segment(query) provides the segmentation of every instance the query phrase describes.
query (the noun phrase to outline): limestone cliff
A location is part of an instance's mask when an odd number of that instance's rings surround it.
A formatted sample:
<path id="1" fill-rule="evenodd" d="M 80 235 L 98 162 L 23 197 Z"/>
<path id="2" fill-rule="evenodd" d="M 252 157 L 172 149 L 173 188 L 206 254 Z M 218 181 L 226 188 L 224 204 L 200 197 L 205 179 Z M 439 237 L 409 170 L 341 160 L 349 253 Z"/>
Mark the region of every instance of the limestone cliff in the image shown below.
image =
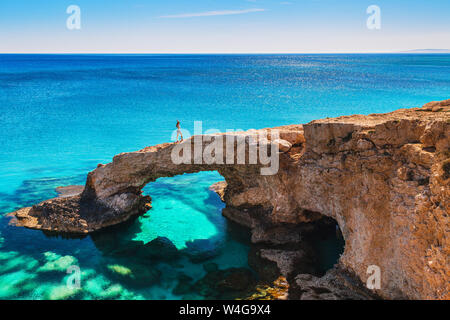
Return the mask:
<path id="1" fill-rule="evenodd" d="M 277 231 L 307 225 L 326 216 L 336 220 L 345 239 L 345 250 L 339 262 L 341 268 L 356 276 L 365 284 L 368 266 L 375 265 L 381 269 L 381 287 L 377 292 L 382 298 L 437 299 L 450 299 L 449 229 L 450 191 L 450 100 L 428 103 L 422 108 L 402 109 L 388 114 L 357 115 L 313 121 L 307 124 L 259 130 L 269 133 L 266 139 L 260 139 L 257 148 L 276 147 L 279 157 L 279 171 L 274 175 L 261 175 L 261 168 L 266 167 L 259 159 L 252 164 L 246 164 L 196 163 L 195 159 L 188 163 L 176 164 L 170 159 L 174 148 L 180 148 L 179 144 L 168 143 L 118 155 L 108 165 L 99 165 L 97 169 L 89 173 L 84 191 L 79 195 L 49 200 L 30 208 L 21 209 L 14 213 L 17 225 L 53 231 L 87 233 L 125 220 L 149 209 L 150 198 L 141 196 L 141 189 L 148 183 L 162 177 L 208 170 L 217 170 L 225 179 L 227 183 L 223 198 L 227 205 L 223 212 L 228 218 L 252 228 L 252 242 L 273 242 L 282 244 L 292 238 L 292 234 Z M 239 138 L 248 134 L 243 132 L 205 136 L 200 146 L 204 151 L 215 136 L 233 137 L 233 151 L 240 147 Z M 245 155 L 248 160 L 253 140 L 245 138 L 240 140 L 247 150 Z M 194 137 L 183 142 L 193 149 L 196 143 Z M 227 149 L 222 152 L 215 151 L 215 157 L 227 158 Z"/>

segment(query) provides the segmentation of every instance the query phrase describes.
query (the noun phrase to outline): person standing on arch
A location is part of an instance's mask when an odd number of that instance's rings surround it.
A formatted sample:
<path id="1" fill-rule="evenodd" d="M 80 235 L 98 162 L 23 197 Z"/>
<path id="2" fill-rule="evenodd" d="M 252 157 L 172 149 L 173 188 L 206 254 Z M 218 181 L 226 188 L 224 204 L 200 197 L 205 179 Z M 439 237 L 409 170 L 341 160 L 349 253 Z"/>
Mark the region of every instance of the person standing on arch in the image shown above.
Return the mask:
<path id="1" fill-rule="evenodd" d="M 180 122 L 178 119 L 176 124 L 177 132 L 176 142 L 178 142 L 178 138 L 180 135 L 181 139 L 180 141 L 183 141 L 183 137 L 180 126 Z"/>

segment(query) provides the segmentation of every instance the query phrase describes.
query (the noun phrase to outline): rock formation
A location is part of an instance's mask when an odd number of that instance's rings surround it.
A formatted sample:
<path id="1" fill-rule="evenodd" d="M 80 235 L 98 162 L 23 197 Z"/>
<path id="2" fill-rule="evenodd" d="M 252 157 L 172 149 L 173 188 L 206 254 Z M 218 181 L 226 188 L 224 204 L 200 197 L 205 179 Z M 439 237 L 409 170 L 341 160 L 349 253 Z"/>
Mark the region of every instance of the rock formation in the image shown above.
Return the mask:
<path id="1" fill-rule="evenodd" d="M 387 114 L 357 115 L 318 120 L 303 125 L 295 125 L 254 131 L 203 136 L 200 142 L 193 137 L 180 144 L 168 143 L 146 148 L 140 151 L 118 154 L 108 165 L 100 165 L 88 175 L 86 185 L 81 194 L 45 201 L 30 208 L 25 208 L 14 212 L 16 225 L 60 232 L 88 233 L 118 223 L 147 210 L 150 206 L 150 199 L 141 195 L 141 188 L 158 178 L 215 169 L 227 180 L 223 198 L 226 204 L 223 214 L 230 219 L 253 229 L 253 242 L 276 241 L 282 243 L 294 235 L 279 233 L 280 227 L 301 228 L 326 216 L 336 220 L 345 240 L 345 250 L 339 261 L 339 266 L 365 283 L 368 277 L 367 270 L 373 264 L 381 269 L 381 287 L 375 291 L 383 298 L 434 299 L 450 299 L 449 229 L 450 193 L 450 100 L 425 104 L 422 108 L 402 109 Z M 259 158 L 252 162 L 251 150 L 257 141 L 256 151 L 268 148 L 279 156 L 279 169 L 275 175 L 261 175 L 261 169 L 268 166 Z M 183 156 L 194 154 L 197 146 L 204 152 L 210 152 L 217 160 L 213 163 L 200 163 L 198 156 L 177 165 L 172 158 L 173 152 Z M 208 148 L 217 137 L 231 138 L 234 151 Z M 239 164 L 237 153 L 245 145 L 245 164 Z M 248 134 L 268 133 L 266 137 L 249 138 Z M 226 161 L 229 156 L 234 160 L 233 165 Z M 180 153 L 181 146 L 188 147 Z"/>
<path id="2" fill-rule="evenodd" d="M 337 268 L 332 268 L 322 277 L 317 277 L 310 274 L 298 274 L 291 283 L 289 290 L 289 299 L 307 300 L 370 300 L 375 298 L 368 289 L 361 285 L 361 283 L 355 280 L 353 276 L 349 274 L 344 270 Z"/>

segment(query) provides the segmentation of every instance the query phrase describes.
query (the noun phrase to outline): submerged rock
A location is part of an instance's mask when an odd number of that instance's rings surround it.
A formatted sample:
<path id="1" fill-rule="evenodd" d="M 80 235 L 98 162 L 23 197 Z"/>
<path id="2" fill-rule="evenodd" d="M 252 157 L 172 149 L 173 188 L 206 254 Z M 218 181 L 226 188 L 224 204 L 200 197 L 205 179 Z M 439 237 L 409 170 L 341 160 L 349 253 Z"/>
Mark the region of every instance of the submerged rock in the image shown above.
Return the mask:
<path id="1" fill-rule="evenodd" d="M 43 254 L 46 256 L 47 262 L 42 266 L 37 269 L 37 272 L 65 272 L 69 269 L 68 268 L 74 265 L 78 265 L 78 261 L 75 257 L 67 255 L 65 256 L 61 256 L 56 254 L 52 252 L 47 252 Z"/>
<path id="2" fill-rule="evenodd" d="M 216 242 L 208 239 L 199 239 L 187 242 L 186 243 L 187 248 L 182 252 L 187 255 L 190 260 L 195 263 L 202 262 L 209 259 L 213 258 L 219 254 L 220 247 Z"/>
<path id="3" fill-rule="evenodd" d="M 205 276 L 193 285 L 193 289 L 199 294 L 203 296 L 207 299 L 228 299 L 241 298 L 247 295 L 256 283 L 255 277 L 249 269 L 243 268 L 231 268 L 227 269 L 208 272 Z"/>
<path id="4" fill-rule="evenodd" d="M 218 271 L 219 270 L 219 266 L 216 263 L 210 262 L 208 263 L 203 264 L 203 268 L 207 273 L 210 272 Z"/>
<path id="5" fill-rule="evenodd" d="M 80 294 L 82 290 L 81 288 L 73 288 L 69 287 L 66 285 L 63 285 L 52 288 L 48 294 L 47 299 L 54 300 L 60 300 L 73 299 L 77 298 L 78 294 Z"/>
<path id="6" fill-rule="evenodd" d="M 158 237 L 140 247 L 138 254 L 144 257 L 153 259 L 164 260 L 169 260 L 179 257 L 178 250 L 171 240 L 165 237 Z"/>
<path id="7" fill-rule="evenodd" d="M 24 290 L 24 285 L 34 280 L 37 276 L 36 274 L 23 270 L 12 272 L 4 274 L 0 277 L 0 299 L 17 299 Z"/>
<path id="8" fill-rule="evenodd" d="M 130 285 L 136 287 L 143 287 L 150 286 L 160 281 L 161 271 L 150 265 L 144 265 L 136 263 L 130 263 L 126 265 L 114 264 L 110 264 L 106 266 L 106 271 L 109 276 L 113 279 L 122 283 Z"/>
<path id="9" fill-rule="evenodd" d="M 32 270 L 36 268 L 39 264 L 37 260 L 31 257 L 26 255 L 22 255 L 15 251 L 0 252 L 0 274 L 2 274 L 13 271 L 18 270 Z"/>
<path id="10" fill-rule="evenodd" d="M 255 279 L 253 274 L 250 270 L 243 268 L 232 268 L 226 270 L 223 279 L 216 283 L 216 287 L 217 287 L 219 291 L 226 291 L 224 292 L 231 291 L 231 292 L 238 291 L 243 291 L 248 290 L 251 286 L 255 284 Z"/>
<path id="11" fill-rule="evenodd" d="M 178 279 L 178 283 L 177 284 L 173 290 L 172 293 L 176 295 L 185 295 L 191 293 L 193 286 L 193 279 L 187 275 L 181 274 Z"/>
<path id="12" fill-rule="evenodd" d="M 122 286 L 119 284 L 115 284 L 107 288 L 101 292 L 101 297 L 105 299 L 115 299 L 119 298 L 124 290 Z"/>
<path id="13" fill-rule="evenodd" d="M 132 272 L 130 268 L 120 265 L 114 264 L 116 265 L 108 265 L 107 267 L 112 273 L 117 274 L 124 277 L 133 275 L 132 274 Z"/>
<path id="14" fill-rule="evenodd" d="M 127 241 L 121 241 L 115 246 L 111 248 L 108 252 L 110 255 L 122 257 L 133 257 L 141 252 L 145 245 L 143 241 L 131 240 Z"/>

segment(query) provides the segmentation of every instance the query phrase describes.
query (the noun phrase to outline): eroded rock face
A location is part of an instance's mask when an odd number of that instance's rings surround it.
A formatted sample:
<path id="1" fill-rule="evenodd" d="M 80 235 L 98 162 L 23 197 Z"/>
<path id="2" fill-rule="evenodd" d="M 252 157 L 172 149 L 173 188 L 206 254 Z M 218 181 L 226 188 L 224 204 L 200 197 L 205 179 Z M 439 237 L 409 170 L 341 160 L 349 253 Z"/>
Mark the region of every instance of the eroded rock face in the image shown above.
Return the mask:
<path id="1" fill-rule="evenodd" d="M 372 293 L 360 283 L 355 281 L 353 276 L 344 271 L 337 268 L 332 268 L 322 277 L 317 277 L 310 274 L 300 274 L 296 276 L 289 289 L 289 295 L 291 299 L 308 300 L 369 300 L 376 299 Z"/>
<path id="2" fill-rule="evenodd" d="M 147 196 L 131 195 L 123 194 L 118 199 L 130 205 L 126 211 L 118 210 L 112 206 L 108 206 L 101 202 L 95 199 L 85 199 L 81 195 L 67 196 L 47 200 L 31 207 L 22 208 L 10 214 L 13 218 L 12 223 L 18 226 L 22 226 L 30 228 L 53 232 L 80 234 L 85 234 L 126 221 L 133 216 L 147 211 L 150 207 L 151 198 Z"/>
<path id="3" fill-rule="evenodd" d="M 262 164 L 259 160 L 254 164 L 198 164 L 194 162 L 175 164 L 171 158 L 172 151 L 178 145 L 169 143 L 115 156 L 112 163 L 101 165 L 89 174 L 83 194 L 78 196 L 44 202 L 32 208 L 22 209 L 14 213 L 19 225 L 41 229 L 76 232 L 89 232 L 127 219 L 146 210 L 149 201 L 140 194 L 144 185 L 158 178 L 208 170 L 217 170 L 227 182 L 223 197 L 227 205 L 223 212 L 226 217 L 254 229 L 253 242 L 266 241 L 269 233 L 275 234 L 278 226 L 307 224 L 318 220 L 324 215 L 337 220 L 345 240 L 345 251 L 340 260 L 339 266 L 365 283 L 368 277 L 367 268 L 372 264 L 381 268 L 381 287 L 377 292 L 382 298 L 437 299 L 449 299 L 450 280 L 449 205 L 450 191 L 450 102 L 446 101 L 427 104 L 422 108 L 404 109 L 385 114 L 357 115 L 318 120 L 302 126 L 296 125 L 263 130 L 270 132 L 275 129 L 280 131 L 279 137 L 268 136 L 258 148 L 275 146 L 279 156 L 279 171 L 273 175 L 261 175 Z M 243 139 L 247 151 L 253 142 Z M 184 142 L 194 147 L 195 137 Z M 207 139 L 200 146 L 204 150 L 210 144 Z M 242 136 L 246 133 L 228 133 L 222 135 Z"/>

